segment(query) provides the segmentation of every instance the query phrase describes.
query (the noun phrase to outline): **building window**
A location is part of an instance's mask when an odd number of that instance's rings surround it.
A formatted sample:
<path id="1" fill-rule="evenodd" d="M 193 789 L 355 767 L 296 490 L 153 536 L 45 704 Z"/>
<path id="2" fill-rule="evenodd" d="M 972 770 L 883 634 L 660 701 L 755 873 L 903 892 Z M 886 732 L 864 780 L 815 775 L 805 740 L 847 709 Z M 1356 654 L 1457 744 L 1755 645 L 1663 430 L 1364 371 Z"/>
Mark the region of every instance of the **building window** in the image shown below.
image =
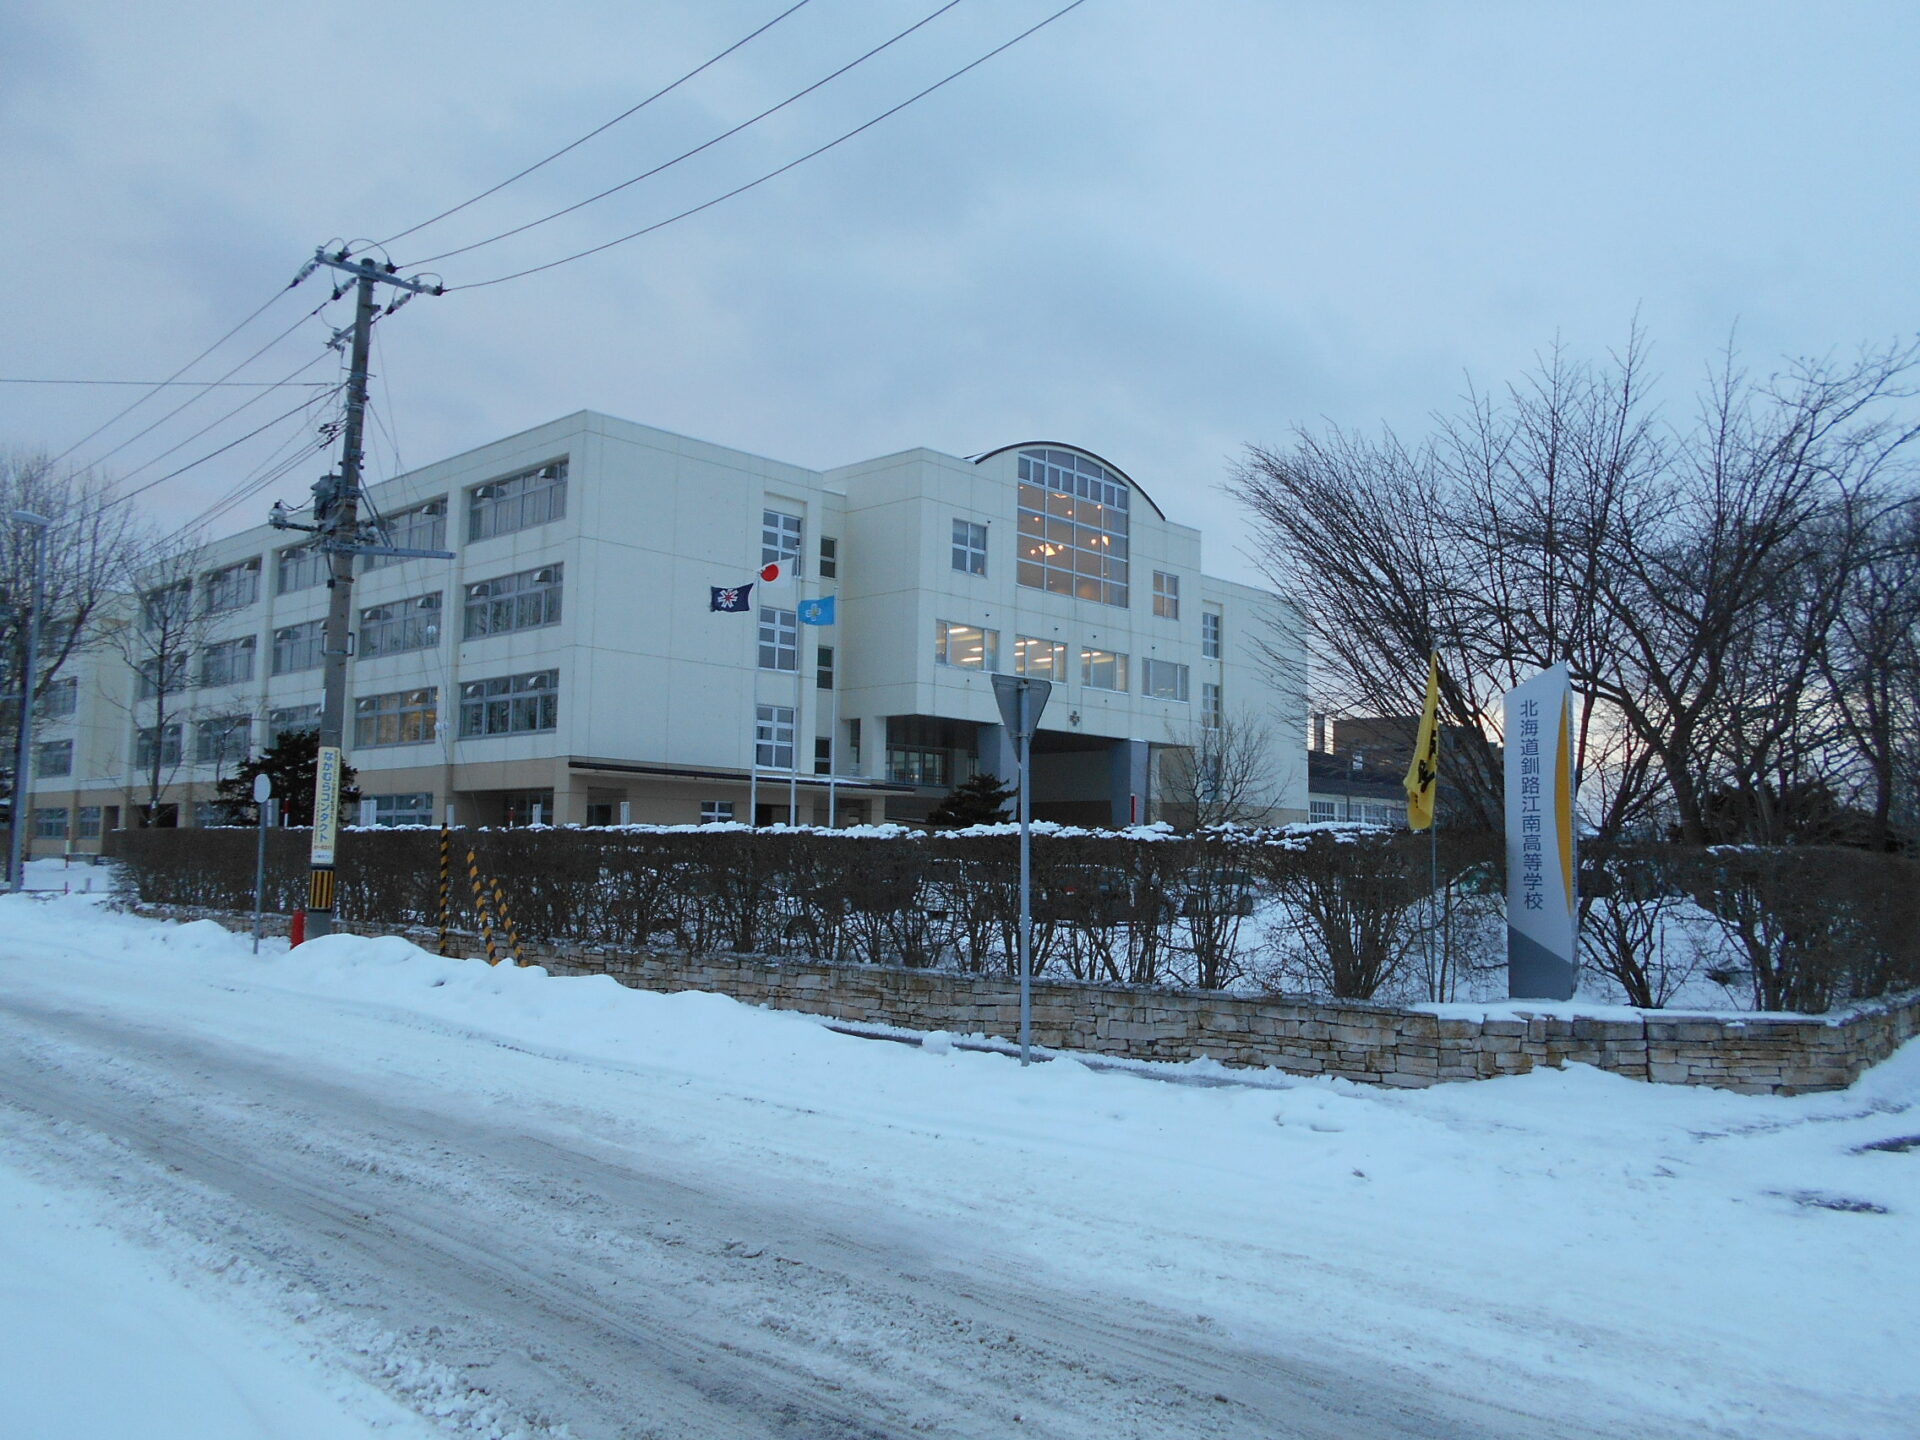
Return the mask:
<path id="1" fill-rule="evenodd" d="M 755 766 L 762 768 L 792 770 L 795 763 L 794 736 L 795 728 L 793 707 L 758 705 L 756 719 Z"/>
<path id="2" fill-rule="evenodd" d="M 563 565 L 555 564 L 467 585 L 463 637 L 470 639 L 559 624 L 562 612 Z"/>
<path id="3" fill-rule="evenodd" d="M 431 550 L 445 550 L 446 544 L 447 500 L 442 496 L 384 517 L 389 543 L 396 548 Z M 407 557 L 374 555 L 362 556 L 363 571 L 400 563 Z"/>
<path id="4" fill-rule="evenodd" d="M 327 554 L 311 543 L 284 548 L 277 552 L 276 594 L 293 593 L 318 586 L 330 577 Z"/>
<path id="5" fill-rule="evenodd" d="M 758 665 L 760 669 L 792 672 L 798 670 L 798 625 L 796 612 L 763 606 L 759 611 L 759 634 Z"/>
<path id="6" fill-rule="evenodd" d="M 1219 684 L 1203 682 L 1201 686 L 1201 719 L 1204 727 L 1210 729 L 1218 729 L 1222 727 L 1224 719 L 1222 688 Z"/>
<path id="7" fill-rule="evenodd" d="M 437 592 L 427 595 L 361 610 L 357 650 L 359 658 L 365 659 L 429 649 L 437 645 L 440 632 L 442 593 Z"/>
<path id="8" fill-rule="evenodd" d="M 1309 799 L 1310 820 L 1317 822 L 1331 822 L 1338 819 L 1337 801 L 1324 799 Z"/>
<path id="9" fill-rule="evenodd" d="M 1125 691 L 1128 687 L 1128 658 L 1125 654 L 1084 647 L 1081 653 L 1081 684 L 1088 688 L 1117 691 Z"/>
<path id="10" fill-rule="evenodd" d="M 1143 694 L 1153 698 L 1185 702 L 1189 699 L 1189 666 L 1156 659 L 1146 659 L 1143 663 Z"/>
<path id="11" fill-rule="evenodd" d="M 70 739 L 43 743 L 34 746 L 33 772 L 34 778 L 54 778 L 71 775 L 72 771 L 74 742 Z"/>
<path id="12" fill-rule="evenodd" d="M 62 840 L 66 839 L 68 828 L 68 812 L 64 807 L 35 809 L 33 813 L 34 834 L 37 838 Z"/>
<path id="13" fill-rule="evenodd" d="M 210 572 L 202 578 L 202 608 L 205 615 L 223 614 L 251 604 L 258 599 L 261 565 L 258 556 Z"/>
<path id="14" fill-rule="evenodd" d="M 256 641 L 251 635 L 206 646 L 200 654 L 200 686 L 205 687 L 242 683 L 253 679 Z"/>
<path id="15" fill-rule="evenodd" d="M 1180 609 L 1179 578 L 1176 574 L 1154 571 L 1153 576 L 1153 612 L 1155 616 L 1175 620 L 1179 619 Z"/>
<path id="16" fill-rule="evenodd" d="M 267 723 L 266 744 L 270 747 L 278 742 L 283 736 L 296 731 L 318 731 L 321 718 L 321 705 L 314 704 L 277 708 L 270 710 Z"/>
<path id="17" fill-rule="evenodd" d="M 1067 647 L 1062 643 L 1017 635 L 1014 644 L 1014 669 L 1016 674 L 1063 684 L 1067 681 L 1066 662 Z"/>
<path id="18" fill-rule="evenodd" d="M 186 624 L 191 612 L 192 580 L 183 580 L 176 583 L 146 592 L 142 598 L 142 628 L 149 632 L 171 632 Z"/>
<path id="19" fill-rule="evenodd" d="M 251 716 L 237 715 L 198 721 L 195 727 L 195 758 L 198 763 L 219 765 L 246 760 L 251 742 Z"/>
<path id="20" fill-rule="evenodd" d="M 186 688 L 187 657 L 184 653 L 148 658 L 138 665 L 137 699 L 151 699 L 163 694 L 174 694 Z"/>
<path id="21" fill-rule="evenodd" d="M 984 577 L 987 573 L 987 529 L 985 525 L 954 518 L 952 522 L 952 539 L 951 562 L 954 571 Z"/>
<path id="22" fill-rule="evenodd" d="M 815 738 L 814 755 L 814 773 L 827 776 L 833 772 L 832 738 L 825 736 L 820 736 Z"/>
<path id="23" fill-rule="evenodd" d="M 849 764 L 856 768 L 860 765 L 862 729 L 861 721 L 857 718 L 846 721 L 848 738 L 847 751 Z"/>
<path id="24" fill-rule="evenodd" d="M 355 701 L 353 742 L 356 748 L 366 748 L 428 743 L 434 739 L 437 715 L 437 688 L 428 687 L 360 698 Z"/>
<path id="25" fill-rule="evenodd" d="M 135 765 L 143 769 L 150 769 L 157 763 L 163 767 L 178 766 L 182 757 L 182 725 L 176 721 L 159 728 L 145 727 L 136 732 L 135 753 Z"/>
<path id="26" fill-rule="evenodd" d="M 98 839 L 102 834 L 103 807 L 97 806 L 82 806 L 77 809 L 77 837 L 83 839 Z"/>
<path id="27" fill-rule="evenodd" d="M 895 782 L 929 786 L 945 786 L 950 784 L 951 770 L 951 754 L 945 750 L 914 747 L 899 747 L 889 746 L 887 754 L 887 767 L 888 779 Z"/>
<path id="28" fill-rule="evenodd" d="M 816 688 L 822 690 L 833 690 L 835 683 L 835 649 L 831 646 L 817 646 L 816 651 Z"/>
<path id="29" fill-rule="evenodd" d="M 769 509 L 763 512 L 763 524 L 761 566 L 784 562 L 790 565 L 795 576 L 800 573 L 803 522 L 800 516 Z"/>
<path id="30" fill-rule="evenodd" d="M 940 665 L 974 669 L 993 670 L 997 668 L 998 631 L 936 620 L 935 635 L 935 663 Z"/>
<path id="31" fill-rule="evenodd" d="M 548 523 L 564 516 L 569 462 L 563 459 L 471 488 L 468 494 L 468 541 L 478 541 Z"/>
<path id="32" fill-rule="evenodd" d="M 837 579 L 837 539 L 833 537 L 822 537 L 819 542 L 819 567 L 818 574 L 821 579 Z"/>
<path id="33" fill-rule="evenodd" d="M 700 813 L 700 824 L 722 824 L 733 823 L 735 815 L 735 801 L 707 800 L 701 802 Z"/>
<path id="34" fill-rule="evenodd" d="M 1204 611 L 1201 618 L 1202 657 L 1216 660 L 1221 658 L 1223 621 L 1222 613 L 1215 611 Z"/>
<path id="35" fill-rule="evenodd" d="M 1117 476 L 1095 462 L 1062 450 L 1023 451 L 1019 459 L 1017 581 L 1022 586 L 1123 607 L 1129 604 L 1129 486 Z"/>
<path id="36" fill-rule="evenodd" d="M 63 678 L 52 681 L 45 687 L 35 707 L 38 715 L 46 719 L 68 718 L 74 715 L 77 707 L 77 678 Z"/>
<path id="37" fill-rule="evenodd" d="M 369 796 L 363 803 L 371 812 L 371 823 L 377 827 L 424 826 L 433 824 L 434 798 L 431 792 L 407 793 Z"/>
<path id="38" fill-rule="evenodd" d="M 542 671 L 464 683 L 461 688 L 461 738 L 480 738 L 556 730 L 557 726 L 557 668 Z"/>
<path id="39" fill-rule="evenodd" d="M 324 662 L 324 620 L 315 620 L 276 629 L 273 643 L 272 674 L 279 675 L 321 668 Z"/>

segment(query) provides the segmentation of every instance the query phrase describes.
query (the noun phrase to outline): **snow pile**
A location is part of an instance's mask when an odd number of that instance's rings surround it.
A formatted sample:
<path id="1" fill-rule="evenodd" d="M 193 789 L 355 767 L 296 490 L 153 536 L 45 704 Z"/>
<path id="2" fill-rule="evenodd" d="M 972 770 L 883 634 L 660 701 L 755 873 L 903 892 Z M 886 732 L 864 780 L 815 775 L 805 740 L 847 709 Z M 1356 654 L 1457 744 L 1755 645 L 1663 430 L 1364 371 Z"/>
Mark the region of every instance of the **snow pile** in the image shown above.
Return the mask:
<path id="1" fill-rule="evenodd" d="M 1600 1433 L 1849 1436 L 1901 1434 L 1919 1408 L 1920 1155 L 1884 1145 L 1920 1133 L 1920 1044 L 1911 1045 L 1842 1094 L 1781 1099 L 1641 1084 L 1583 1068 L 1409 1093 L 1267 1073 L 1241 1078 L 1211 1063 L 1102 1073 L 1064 1057 L 1029 1069 L 932 1034 L 920 1046 L 868 1042 L 711 995 L 635 993 L 604 977 L 567 978 L 428 955 L 402 940 L 330 937 L 290 952 L 277 940 L 261 950 L 210 923 L 160 926 L 75 898 L 0 902 L 0 993 L 68 1007 L 110 1006 L 152 1024 L 330 1069 L 376 1075 L 398 1095 L 457 1093 L 550 1135 L 632 1147 L 636 1166 L 669 1149 L 678 1164 L 921 1231 L 934 1254 L 964 1243 L 1111 1306 L 1173 1306 L 1277 1356 L 1309 1344 L 1352 1352 L 1356 1367 L 1390 1363 L 1434 1385 L 1537 1415 L 1583 1415 Z M 20 1358 L 0 1350 L 0 1395 Z M 1195 1084 L 1152 1084 L 1138 1070 Z"/>

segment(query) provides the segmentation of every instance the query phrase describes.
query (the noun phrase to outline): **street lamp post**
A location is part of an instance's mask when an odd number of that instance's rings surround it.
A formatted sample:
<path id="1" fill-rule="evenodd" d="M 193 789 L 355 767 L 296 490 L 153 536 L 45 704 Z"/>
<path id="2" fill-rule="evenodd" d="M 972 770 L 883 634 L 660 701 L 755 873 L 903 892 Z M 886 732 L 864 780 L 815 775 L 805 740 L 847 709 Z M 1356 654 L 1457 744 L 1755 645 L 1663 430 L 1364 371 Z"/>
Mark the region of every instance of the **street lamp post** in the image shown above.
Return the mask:
<path id="1" fill-rule="evenodd" d="M 36 534 L 30 608 L 24 622 L 25 644 L 13 791 L 10 820 L 8 878 L 10 891 L 17 893 L 24 889 L 23 845 L 28 821 L 28 801 L 34 689 L 36 677 L 38 632 L 42 622 L 48 518 L 27 510 L 14 510 L 10 517 L 15 526 L 34 528 Z"/>

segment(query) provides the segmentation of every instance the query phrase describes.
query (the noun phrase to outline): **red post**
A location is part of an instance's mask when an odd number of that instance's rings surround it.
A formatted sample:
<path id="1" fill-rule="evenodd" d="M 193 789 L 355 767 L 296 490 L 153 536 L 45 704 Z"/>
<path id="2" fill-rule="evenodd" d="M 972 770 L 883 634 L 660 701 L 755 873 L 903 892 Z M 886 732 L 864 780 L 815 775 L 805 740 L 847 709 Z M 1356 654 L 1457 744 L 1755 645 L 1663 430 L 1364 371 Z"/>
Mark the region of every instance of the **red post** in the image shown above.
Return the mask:
<path id="1" fill-rule="evenodd" d="M 306 914 L 305 907 L 295 909 L 293 914 L 290 927 L 290 947 L 296 947 L 304 942 L 306 929 Z"/>

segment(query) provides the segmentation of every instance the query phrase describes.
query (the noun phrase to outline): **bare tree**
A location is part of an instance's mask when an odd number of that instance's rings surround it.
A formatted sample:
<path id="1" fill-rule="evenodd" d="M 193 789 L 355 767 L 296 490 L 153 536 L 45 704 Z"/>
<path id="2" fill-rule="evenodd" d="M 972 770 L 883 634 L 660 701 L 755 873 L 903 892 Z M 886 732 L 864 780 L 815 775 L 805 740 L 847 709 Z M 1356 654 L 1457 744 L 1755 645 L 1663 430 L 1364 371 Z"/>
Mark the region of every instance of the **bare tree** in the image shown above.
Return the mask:
<path id="1" fill-rule="evenodd" d="M 1177 829 L 1190 830 L 1225 824 L 1248 825 L 1269 823 L 1285 794 L 1293 750 L 1278 743 L 1271 726 L 1250 713 L 1241 711 L 1194 718 L 1189 724 L 1169 731 L 1170 748 L 1162 752 L 1160 775 L 1161 812 Z"/>
<path id="2" fill-rule="evenodd" d="M 1424 444 L 1300 433 L 1288 450 L 1251 449 L 1230 488 L 1254 512 L 1263 565 L 1277 589 L 1316 597 L 1302 616 L 1321 683 L 1355 713 L 1415 714 L 1428 649 L 1441 653 L 1443 720 L 1460 736 L 1448 775 L 1469 821 L 1500 822 L 1499 697 L 1529 672 L 1568 661 L 1578 697 L 1576 766 L 1606 780 L 1583 794 L 1592 819 L 1610 833 L 1648 827 L 1663 810 L 1677 833 L 1696 844 L 1707 838 L 1707 798 L 1726 789 L 1753 797 L 1831 758 L 1830 722 L 1816 695 L 1820 651 L 1846 594 L 1822 561 L 1863 496 L 1888 488 L 1911 494 L 1908 450 L 1916 431 L 1900 414 L 1920 345 L 1863 354 L 1850 364 L 1806 363 L 1758 384 L 1727 360 L 1712 375 L 1693 424 L 1663 426 L 1645 401 L 1645 343 L 1637 332 L 1607 365 L 1572 363 L 1557 349 L 1499 400 L 1477 393 Z"/>
<path id="3" fill-rule="evenodd" d="M 195 585 L 201 547 L 196 540 L 172 537 L 152 542 L 126 569 L 124 580 L 130 599 L 112 631 L 114 643 L 136 678 L 130 708 L 134 729 L 134 762 L 144 793 L 140 825 L 147 828 L 160 822 L 165 812 L 161 797 L 186 759 L 193 658 L 205 640 L 207 627 L 204 608 L 196 602 Z"/>
<path id="4" fill-rule="evenodd" d="M 96 641 L 101 608 L 111 600 L 134 545 L 134 530 L 126 507 L 112 503 L 109 480 L 64 470 L 40 453 L 0 452 L 0 662 L 5 664 L 0 691 L 17 697 L 23 683 L 26 635 L 23 620 L 31 605 L 36 533 L 3 520 L 21 509 L 46 518 L 43 609 L 38 637 L 35 698 L 42 698 L 80 649 Z M 0 751 L 0 776 L 11 794 L 14 745 L 7 743 Z M 9 701 L 6 732 L 10 743 L 18 733 L 19 710 Z"/>

